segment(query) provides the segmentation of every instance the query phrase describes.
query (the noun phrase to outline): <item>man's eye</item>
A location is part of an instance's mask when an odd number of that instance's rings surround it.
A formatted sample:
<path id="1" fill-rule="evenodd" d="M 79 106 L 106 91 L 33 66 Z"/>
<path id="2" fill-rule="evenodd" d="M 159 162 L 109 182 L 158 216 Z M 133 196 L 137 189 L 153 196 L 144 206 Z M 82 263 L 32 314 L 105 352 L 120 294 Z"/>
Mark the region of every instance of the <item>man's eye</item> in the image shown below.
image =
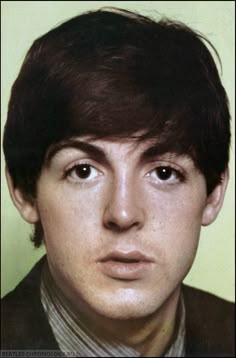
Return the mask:
<path id="1" fill-rule="evenodd" d="M 149 172 L 148 176 L 153 180 L 159 183 L 165 182 L 169 184 L 174 184 L 181 181 L 183 178 L 183 174 L 178 171 L 168 166 L 160 166 Z"/>
<path id="2" fill-rule="evenodd" d="M 98 176 L 99 174 L 99 172 L 92 166 L 88 164 L 78 164 L 74 166 L 66 172 L 66 176 L 78 181 L 92 180 Z"/>

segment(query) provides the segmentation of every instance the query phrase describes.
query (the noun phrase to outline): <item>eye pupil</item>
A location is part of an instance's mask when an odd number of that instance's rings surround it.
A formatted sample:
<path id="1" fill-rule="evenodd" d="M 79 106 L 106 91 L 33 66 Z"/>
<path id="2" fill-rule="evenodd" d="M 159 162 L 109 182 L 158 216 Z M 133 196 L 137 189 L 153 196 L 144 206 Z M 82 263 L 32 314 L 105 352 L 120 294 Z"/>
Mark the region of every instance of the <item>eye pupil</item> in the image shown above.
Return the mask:
<path id="1" fill-rule="evenodd" d="M 166 180 L 170 178 L 172 174 L 172 169 L 167 167 L 160 167 L 156 169 L 157 174 L 160 179 L 162 180 Z"/>
<path id="2" fill-rule="evenodd" d="M 81 165 L 78 165 L 76 168 L 76 172 L 77 176 L 81 178 L 81 179 L 85 179 L 88 178 L 91 173 L 91 167 L 89 165 L 85 164 Z"/>

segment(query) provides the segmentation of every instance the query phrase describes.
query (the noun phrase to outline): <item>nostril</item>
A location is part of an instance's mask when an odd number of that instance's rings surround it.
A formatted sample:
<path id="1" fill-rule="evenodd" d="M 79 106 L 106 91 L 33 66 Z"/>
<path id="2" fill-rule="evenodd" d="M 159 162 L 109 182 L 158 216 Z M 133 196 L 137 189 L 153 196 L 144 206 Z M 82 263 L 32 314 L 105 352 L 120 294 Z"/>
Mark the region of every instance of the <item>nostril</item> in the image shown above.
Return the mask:
<path id="1" fill-rule="evenodd" d="M 108 229 L 114 232 L 120 233 L 128 230 L 132 228 L 132 227 L 139 226 L 139 223 L 137 222 L 121 223 L 117 222 L 117 223 L 113 221 L 110 221 L 105 224 L 105 225 Z"/>
<path id="2" fill-rule="evenodd" d="M 123 227 L 119 225 L 114 222 L 111 221 L 107 223 L 107 227 L 111 230 L 117 232 L 121 232 L 125 229 Z"/>

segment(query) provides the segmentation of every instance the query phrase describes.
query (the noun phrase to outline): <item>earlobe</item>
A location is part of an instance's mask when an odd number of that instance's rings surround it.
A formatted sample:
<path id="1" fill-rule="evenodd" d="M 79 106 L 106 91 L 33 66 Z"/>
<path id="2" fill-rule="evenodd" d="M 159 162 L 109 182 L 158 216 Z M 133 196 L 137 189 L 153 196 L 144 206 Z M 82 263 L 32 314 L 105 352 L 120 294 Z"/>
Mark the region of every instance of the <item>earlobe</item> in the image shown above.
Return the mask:
<path id="1" fill-rule="evenodd" d="M 24 220 L 31 224 L 34 224 L 39 221 L 39 217 L 37 208 L 34 200 L 33 199 L 31 200 L 28 198 L 26 196 L 21 190 L 13 185 L 13 182 L 11 177 L 6 167 L 6 176 L 9 192 L 12 200 L 14 204 L 18 210 Z"/>
<path id="2" fill-rule="evenodd" d="M 212 193 L 208 196 L 203 214 L 202 221 L 202 226 L 206 226 L 212 223 L 217 217 L 223 204 L 224 199 L 227 186 L 229 177 L 229 171 L 228 169 L 222 174 L 221 179 L 222 177 L 221 183 L 216 186 Z"/>

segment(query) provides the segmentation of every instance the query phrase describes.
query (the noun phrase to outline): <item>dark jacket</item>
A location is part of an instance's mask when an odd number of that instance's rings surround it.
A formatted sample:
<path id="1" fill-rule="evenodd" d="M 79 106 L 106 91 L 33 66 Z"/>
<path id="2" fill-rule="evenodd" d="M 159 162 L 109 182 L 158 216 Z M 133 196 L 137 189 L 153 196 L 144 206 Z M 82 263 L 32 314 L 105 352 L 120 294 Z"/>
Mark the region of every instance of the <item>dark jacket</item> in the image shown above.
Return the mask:
<path id="1" fill-rule="evenodd" d="M 41 259 L 13 291 L 6 295 L 2 300 L 1 308 L 2 314 L 2 324 L 1 331 L 2 335 L 1 346 L 1 350 L 59 350 L 59 348 L 45 314 L 40 299 L 40 275 L 42 264 L 44 259 Z M 186 357 L 219 357 L 234 356 L 235 335 L 234 332 L 234 304 L 226 301 L 206 292 L 183 285 L 184 300 L 186 308 Z"/>

